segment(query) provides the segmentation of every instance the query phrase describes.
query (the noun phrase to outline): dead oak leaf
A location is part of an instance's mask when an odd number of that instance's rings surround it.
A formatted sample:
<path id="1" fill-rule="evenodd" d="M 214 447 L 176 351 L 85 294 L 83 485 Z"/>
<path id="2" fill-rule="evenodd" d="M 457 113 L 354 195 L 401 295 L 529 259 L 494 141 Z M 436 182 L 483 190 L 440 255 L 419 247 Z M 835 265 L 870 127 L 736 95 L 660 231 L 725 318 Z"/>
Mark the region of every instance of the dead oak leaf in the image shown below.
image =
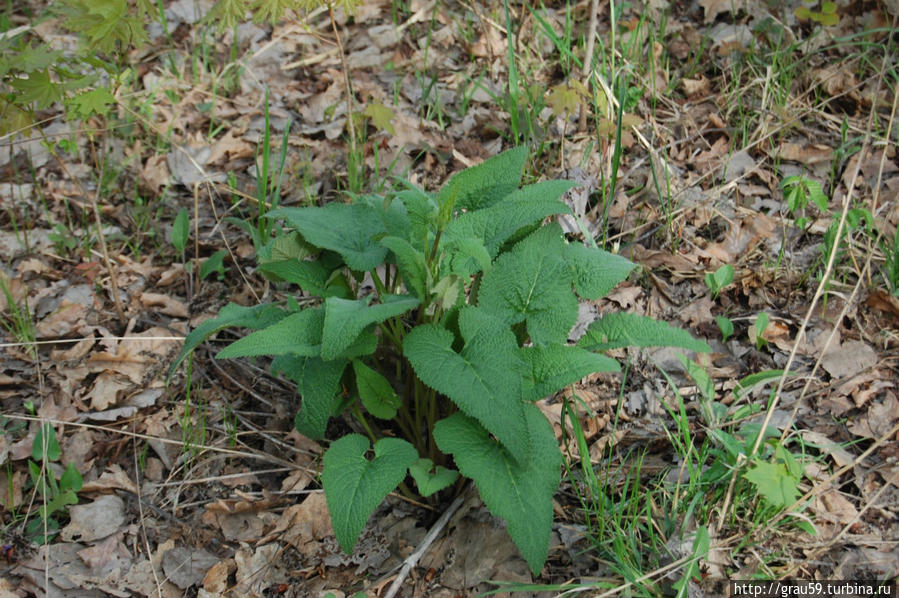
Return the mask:
<path id="1" fill-rule="evenodd" d="M 181 318 L 189 318 L 189 313 L 187 305 L 183 302 L 167 294 L 147 292 L 142 292 L 140 299 L 142 307 L 147 310 L 154 308 L 160 313 L 174 317 Z"/>
<path id="2" fill-rule="evenodd" d="M 821 366 L 834 378 L 844 378 L 853 376 L 875 365 L 878 359 L 875 350 L 862 341 L 846 341 L 837 348 L 832 349 L 823 355 L 821 359 Z"/>
<path id="3" fill-rule="evenodd" d="M 750 251 L 762 240 L 771 236 L 776 229 L 775 221 L 763 213 L 758 213 L 741 221 L 736 221 L 726 235 L 723 241 L 709 245 L 704 251 L 706 255 L 724 263 L 736 263 L 740 257 L 744 256 Z"/>
<path id="4" fill-rule="evenodd" d="M 745 7 L 746 0 L 699 0 L 699 5 L 704 9 L 704 21 L 706 24 L 714 22 L 719 14 L 724 13 L 737 12 Z"/>
<path id="5" fill-rule="evenodd" d="M 107 537 L 115 533 L 124 522 L 124 501 L 116 495 L 105 495 L 99 497 L 90 504 L 74 505 L 69 508 L 70 523 L 61 532 L 60 537 L 67 542 L 75 541 L 88 542 Z"/>
<path id="6" fill-rule="evenodd" d="M 812 165 L 822 163 L 831 163 L 833 155 L 833 149 L 828 146 L 820 144 L 811 144 L 803 145 L 796 143 L 784 143 L 778 150 L 781 159 L 795 161 L 808 165 Z"/>

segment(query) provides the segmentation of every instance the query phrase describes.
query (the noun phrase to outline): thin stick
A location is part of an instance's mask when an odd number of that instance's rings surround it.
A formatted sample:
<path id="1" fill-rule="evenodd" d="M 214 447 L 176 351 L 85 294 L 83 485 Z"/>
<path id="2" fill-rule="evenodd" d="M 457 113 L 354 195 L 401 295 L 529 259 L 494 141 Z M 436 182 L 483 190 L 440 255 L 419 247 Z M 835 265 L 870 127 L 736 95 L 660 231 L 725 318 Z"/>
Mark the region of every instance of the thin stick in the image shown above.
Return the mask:
<path id="1" fill-rule="evenodd" d="M 593 57 L 595 41 L 597 30 L 598 12 L 599 8 L 598 4 L 598 0 L 591 0 L 590 9 L 590 16 L 586 52 L 582 69 L 582 78 L 585 86 L 592 94 L 596 92 L 592 84 L 593 76 Z M 579 120 L 579 132 L 586 132 L 587 120 L 587 114 L 589 103 L 588 98 L 583 98 Z"/>
<path id="2" fill-rule="evenodd" d="M 454 501 L 433 526 L 415 552 L 404 561 L 401 569 L 398 575 L 386 592 L 383 598 L 393 598 L 399 591 L 405 579 L 421 557 L 425 554 L 428 549 L 433 542 L 442 531 L 452 516 L 464 502 L 464 496 L 459 496 Z"/>
<path id="3" fill-rule="evenodd" d="M 355 126 L 353 119 L 353 102 L 352 89 L 349 76 L 349 70 L 343 46 L 338 31 L 333 9 L 333 5 L 329 3 L 328 8 L 332 26 L 338 48 L 342 69 L 345 87 L 347 111 L 347 122 L 350 136 L 351 152 L 354 157 L 356 155 L 357 145 Z"/>

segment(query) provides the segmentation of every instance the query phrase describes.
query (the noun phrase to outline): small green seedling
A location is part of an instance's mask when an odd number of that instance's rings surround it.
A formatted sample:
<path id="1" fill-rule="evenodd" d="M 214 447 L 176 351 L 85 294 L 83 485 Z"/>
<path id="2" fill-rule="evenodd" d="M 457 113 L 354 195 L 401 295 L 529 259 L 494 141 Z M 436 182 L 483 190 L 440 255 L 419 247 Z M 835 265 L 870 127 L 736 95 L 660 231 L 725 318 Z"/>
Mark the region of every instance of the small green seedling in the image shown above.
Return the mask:
<path id="1" fill-rule="evenodd" d="M 205 280 L 209 275 L 216 274 L 219 281 L 224 279 L 226 270 L 223 264 L 223 259 L 227 254 L 227 250 L 218 250 L 203 262 L 200 268 L 200 279 Z"/>
<path id="2" fill-rule="evenodd" d="M 177 215 L 172 226 L 171 237 L 171 243 L 176 250 L 181 256 L 183 262 L 189 236 L 190 219 L 187 208 L 182 208 Z"/>
<path id="3" fill-rule="evenodd" d="M 768 343 L 764 338 L 763 335 L 768 326 L 770 319 L 766 312 L 759 313 L 749 331 L 749 338 L 750 342 L 754 343 L 757 349 L 759 350 Z"/>
<path id="4" fill-rule="evenodd" d="M 705 273 L 705 282 L 713 296 L 713 300 L 717 299 L 719 292 L 725 287 L 732 283 L 734 276 L 734 268 L 729 264 L 725 264 L 720 267 L 713 273 Z"/>
<path id="5" fill-rule="evenodd" d="M 727 342 L 728 338 L 732 336 L 734 332 L 734 326 L 732 321 L 725 316 L 719 315 L 716 318 L 716 322 L 722 335 L 722 342 Z"/>
<path id="6" fill-rule="evenodd" d="M 78 504 L 77 493 L 81 489 L 83 481 L 80 473 L 71 462 L 57 481 L 48 464 L 60 460 L 61 451 L 54 428 L 48 423 L 44 423 L 38 431 L 32 443 L 32 459 L 27 462 L 32 486 L 40 496 L 42 503 L 38 510 L 38 516 L 26 525 L 26 534 L 38 544 L 47 544 L 60 529 L 56 513 L 65 513 L 67 505 Z"/>

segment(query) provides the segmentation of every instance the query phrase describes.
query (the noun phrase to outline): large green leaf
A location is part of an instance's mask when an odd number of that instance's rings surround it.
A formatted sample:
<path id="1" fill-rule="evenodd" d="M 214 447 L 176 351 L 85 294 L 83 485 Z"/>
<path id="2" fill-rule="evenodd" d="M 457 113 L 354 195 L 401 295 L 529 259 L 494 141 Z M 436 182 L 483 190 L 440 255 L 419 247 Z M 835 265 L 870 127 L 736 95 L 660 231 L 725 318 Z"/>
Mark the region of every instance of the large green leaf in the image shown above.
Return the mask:
<path id="1" fill-rule="evenodd" d="M 514 335 L 504 323 L 478 308 L 468 307 L 461 310 L 459 324 L 465 345 L 460 354 L 452 349 L 454 335 L 449 330 L 434 324 L 422 325 L 415 328 L 408 334 L 404 342 L 403 351 L 418 376 L 423 382 L 451 399 L 463 411 L 476 419 L 516 456 L 527 455 L 529 445 L 522 398 L 522 384 L 525 365 L 518 355 L 518 348 Z"/>
<path id="2" fill-rule="evenodd" d="M 528 405 L 525 412 L 528 431 L 532 444 L 532 450 L 526 458 L 515 459 L 506 449 L 490 437 L 489 433 L 474 420 L 460 413 L 438 422 L 434 430 L 435 439 L 441 451 L 452 454 L 456 464 L 462 474 L 474 480 L 485 504 L 493 514 L 506 519 L 509 534 L 520 550 L 534 574 L 538 575 L 546 559 L 553 518 L 552 500 L 560 482 L 561 457 L 552 427 L 536 406 Z"/>
<path id="3" fill-rule="evenodd" d="M 301 356 L 319 356 L 321 352 L 322 327 L 324 320 L 324 310 L 319 309 L 307 309 L 290 315 L 270 326 L 237 340 L 220 351 L 215 357 L 221 359 L 251 356 L 291 354 Z"/>
<path id="4" fill-rule="evenodd" d="M 394 418 L 402 402 L 386 378 L 379 373 L 358 360 L 354 360 L 353 365 L 357 388 L 361 400 L 367 411 L 377 418 L 389 420 Z"/>
<path id="5" fill-rule="evenodd" d="M 288 223 L 299 231 L 308 242 L 318 247 L 331 250 L 340 254 L 349 268 L 359 271 L 371 270 L 380 264 L 386 256 L 388 250 L 378 242 L 377 237 L 386 234 L 387 230 L 376 209 L 372 206 L 365 203 L 344 204 L 340 203 L 329 203 L 320 207 L 290 208 L 281 208 L 268 212 L 267 216 L 271 218 L 284 218 Z"/>
<path id="6" fill-rule="evenodd" d="M 604 296 L 627 277 L 636 265 L 625 258 L 597 248 L 590 248 L 578 243 L 565 245 L 564 258 L 575 272 L 575 289 L 582 298 L 594 300 Z"/>
<path id="7" fill-rule="evenodd" d="M 449 202 L 457 209 L 473 210 L 489 206 L 517 188 L 521 182 L 524 166 L 527 159 L 527 147 L 519 146 L 488 159 L 480 164 L 466 169 L 454 175 L 441 190 L 437 198 L 438 204 L 442 206 Z"/>
<path id="8" fill-rule="evenodd" d="M 408 183 L 409 187 L 396 193 L 395 197 L 401 201 L 405 207 L 410 219 L 410 230 L 407 236 L 410 240 L 421 241 L 426 239 L 430 230 L 436 226 L 438 212 L 436 203 L 430 195 Z"/>
<path id="9" fill-rule="evenodd" d="M 616 372 L 620 370 L 618 362 L 612 358 L 576 347 L 556 344 L 521 348 L 520 353 L 523 359 L 530 367 L 531 375 L 525 389 L 525 399 L 537 400 L 548 396 L 590 374 L 598 372 Z"/>
<path id="10" fill-rule="evenodd" d="M 367 326 L 402 314 L 418 306 L 420 300 L 410 297 L 387 295 L 380 304 L 372 305 L 366 300 L 350 300 L 334 297 L 330 297 L 325 300 L 325 309 L 321 357 L 327 360 L 341 355 L 348 347 L 352 345 Z"/>
<path id="11" fill-rule="evenodd" d="M 359 198 L 357 201 L 362 202 L 372 207 L 374 212 L 381 221 L 388 235 L 393 236 L 398 236 L 404 238 L 408 237 L 412 224 L 411 218 L 403 202 L 396 202 L 390 201 L 388 197 L 375 194 L 368 194 Z"/>
<path id="12" fill-rule="evenodd" d="M 214 334 L 228 327 L 242 327 L 256 330 L 268 327 L 289 314 L 275 304 L 262 304 L 250 307 L 241 306 L 234 303 L 230 303 L 221 309 L 218 316 L 204 322 L 187 335 L 181 352 L 171 366 L 169 372 L 170 377 L 187 355 L 208 338 Z"/>
<path id="13" fill-rule="evenodd" d="M 530 338 L 534 344 L 564 342 L 577 319 L 578 309 L 577 298 L 572 289 L 572 272 L 562 257 L 564 242 L 559 224 L 553 224 L 541 228 L 517 244 L 511 251 L 500 256 L 495 262 L 492 269 L 484 275 L 479 293 L 479 305 L 500 314 L 511 324 L 525 320 Z"/>
<path id="14" fill-rule="evenodd" d="M 350 434 L 334 442 L 325 454 L 323 460 L 322 481 L 335 534 L 342 549 L 348 554 L 352 552 L 359 535 L 373 512 L 387 495 L 405 478 L 407 470 L 419 457 L 413 446 L 404 440 L 393 438 L 380 439 L 374 446 L 374 459 L 366 459 L 366 453 L 371 447 L 369 440 L 359 434 Z"/>
<path id="15" fill-rule="evenodd" d="M 630 346 L 642 347 L 665 346 L 678 347 L 699 352 L 710 352 L 711 348 L 704 342 L 693 338 L 688 332 L 671 326 L 665 322 L 656 320 L 649 317 L 625 312 L 608 313 L 589 325 L 587 333 L 578 341 L 578 346 L 593 351 L 601 351 Z"/>
<path id="16" fill-rule="evenodd" d="M 327 296 L 326 286 L 330 273 L 319 262 L 294 259 L 268 262 L 259 265 L 259 269 L 262 273 L 279 281 L 286 281 L 297 285 L 304 291 L 310 295 L 320 297 Z"/>
<path id="17" fill-rule="evenodd" d="M 297 391 L 302 399 L 301 409 L 295 417 L 295 427 L 301 433 L 312 439 L 323 439 L 334 406 L 340 380 L 349 361 L 345 359 L 325 361 L 320 358 L 286 354 L 276 357 L 271 366 L 273 375 L 282 372 L 297 384 Z"/>
<path id="18" fill-rule="evenodd" d="M 232 343 L 217 354 L 216 358 L 232 358 L 252 356 L 273 355 L 321 356 L 322 352 L 323 325 L 325 320 L 325 310 L 321 308 L 308 308 L 302 311 L 292 314 L 264 329 L 252 333 Z M 363 333 L 353 338 L 350 344 L 333 353 L 328 355 L 328 359 L 357 357 L 373 353 L 377 347 L 377 337 L 372 333 Z"/>
<path id="19" fill-rule="evenodd" d="M 502 244 L 523 228 L 539 222 L 548 215 L 570 213 L 570 209 L 558 199 L 564 192 L 572 187 L 574 183 L 562 180 L 552 180 L 533 184 L 511 193 L 491 207 L 462 214 L 445 228 L 445 238 L 450 241 L 457 239 L 470 237 L 481 239 L 492 257 L 496 256 Z"/>

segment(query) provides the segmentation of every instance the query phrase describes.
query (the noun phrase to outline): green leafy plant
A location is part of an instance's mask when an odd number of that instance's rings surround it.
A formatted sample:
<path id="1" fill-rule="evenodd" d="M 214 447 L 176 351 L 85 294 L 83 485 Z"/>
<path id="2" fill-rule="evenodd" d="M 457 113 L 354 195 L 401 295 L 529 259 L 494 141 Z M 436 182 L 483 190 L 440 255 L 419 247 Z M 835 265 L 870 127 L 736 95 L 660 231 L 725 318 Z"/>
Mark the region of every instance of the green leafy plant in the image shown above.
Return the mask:
<path id="1" fill-rule="evenodd" d="M 807 228 L 808 220 L 805 214 L 805 208 L 811 200 L 823 213 L 827 213 L 828 199 L 820 183 L 804 176 L 795 175 L 785 178 L 781 185 L 788 208 L 795 218 L 795 225 L 801 229 Z"/>
<path id="2" fill-rule="evenodd" d="M 762 498 L 770 504 L 778 508 L 784 508 L 792 505 L 800 496 L 798 485 L 804 470 L 795 456 L 791 453 L 775 438 L 767 442 L 773 447 L 774 455 L 772 461 L 755 459 L 747 471 L 743 472 L 743 477 L 755 486 Z"/>
<path id="3" fill-rule="evenodd" d="M 705 278 L 705 282 L 707 286 L 712 293 L 713 299 L 717 299 L 718 295 L 722 289 L 732 283 L 734 275 L 734 267 L 728 264 L 720 266 L 714 273 L 706 273 Z"/>
<path id="4" fill-rule="evenodd" d="M 322 440 L 332 417 L 346 413 L 359 430 L 332 442 L 324 457 L 322 481 L 337 538 L 344 551 L 351 551 L 369 516 L 393 489 L 412 495 L 406 476 L 411 476 L 420 496 L 432 496 L 467 478 L 473 480 L 490 512 L 507 520 L 509 533 L 536 575 L 546 559 L 552 523 L 552 498 L 559 484 L 562 458 L 551 426 L 534 403 L 592 372 L 619 371 L 618 362 L 601 353 L 618 347 L 671 345 L 704 352 L 710 348 L 685 332 L 649 318 L 625 313 L 610 313 L 595 322 L 575 345 L 567 341 L 578 314 L 578 297 L 595 301 L 627 277 L 635 265 L 620 256 L 567 241 L 557 223 L 541 225 L 546 217 L 570 212 L 558 198 L 573 184 L 565 181 L 545 181 L 520 188 L 527 152 L 520 146 L 455 175 L 436 195 L 410 186 L 390 194 L 355 196 L 352 202 L 272 210 L 266 217 L 285 221 L 290 229 L 278 235 L 283 250 L 260 267 L 267 276 L 296 284 L 315 299 L 245 307 L 231 304 L 189 334 L 175 367 L 204 339 L 224 328 L 238 326 L 256 330 L 219 351 L 217 358 L 273 355 L 271 369 L 295 381 L 303 402 L 294 424 L 303 435 Z"/>
<path id="5" fill-rule="evenodd" d="M 41 498 L 42 502 L 38 509 L 38 516 L 26 525 L 26 534 L 39 544 L 44 544 L 50 541 L 60 528 L 56 513 L 65 513 L 67 505 L 78 504 L 77 493 L 81 488 L 83 481 L 80 473 L 71 462 L 57 480 L 48 463 L 60 460 L 61 450 L 54 428 L 48 423 L 43 423 L 32 441 L 32 459 L 28 461 L 28 466 L 31 484 Z"/>

